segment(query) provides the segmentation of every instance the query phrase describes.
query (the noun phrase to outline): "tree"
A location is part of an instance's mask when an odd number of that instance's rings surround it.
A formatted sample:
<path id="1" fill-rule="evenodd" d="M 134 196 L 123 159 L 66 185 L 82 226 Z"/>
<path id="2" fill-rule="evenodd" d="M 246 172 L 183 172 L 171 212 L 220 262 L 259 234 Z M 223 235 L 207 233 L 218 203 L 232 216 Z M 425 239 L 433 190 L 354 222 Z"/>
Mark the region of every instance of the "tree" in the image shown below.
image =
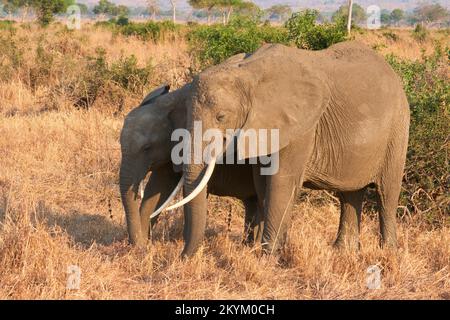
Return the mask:
<path id="1" fill-rule="evenodd" d="M 156 20 L 156 16 L 160 10 L 159 3 L 159 1 L 157 0 L 147 0 L 147 8 L 152 20 Z"/>
<path id="2" fill-rule="evenodd" d="M 33 4 L 33 0 L 1 0 L 0 3 L 3 4 L 3 11 L 9 15 L 11 15 L 17 13 L 19 9 L 22 9 L 22 21 L 24 21 L 25 17 L 28 16 L 29 10 L 30 8 Z"/>
<path id="3" fill-rule="evenodd" d="M 384 25 L 389 25 L 391 21 L 391 14 L 388 10 L 384 9 L 381 11 L 380 18 L 380 22 Z"/>
<path id="4" fill-rule="evenodd" d="M 22 7 L 27 16 L 29 8 L 33 8 L 36 14 L 37 18 L 41 25 L 45 26 L 49 24 L 53 21 L 55 14 L 61 13 L 66 11 L 68 6 L 75 4 L 74 0 L 1 0 L 4 4 L 9 6 L 10 10 L 15 10 Z"/>
<path id="5" fill-rule="evenodd" d="M 349 0 L 348 10 L 347 17 L 347 30 L 349 36 L 351 34 L 351 30 L 353 14 L 353 0 Z"/>
<path id="6" fill-rule="evenodd" d="M 212 9 L 217 5 L 218 1 L 216 0 L 188 0 L 189 5 L 195 9 L 201 10 L 205 10 L 207 15 L 207 23 L 210 24 Z"/>
<path id="7" fill-rule="evenodd" d="M 253 10 L 258 7 L 254 4 L 248 1 L 238 0 L 213 0 L 217 2 L 216 7 L 220 8 L 222 9 L 223 23 L 227 25 L 229 21 L 232 13 L 234 9 L 248 9 L 252 8 Z M 259 11 L 259 6 L 258 9 Z"/>
<path id="8" fill-rule="evenodd" d="M 270 7 L 271 8 L 266 9 L 267 14 L 269 15 L 269 19 L 275 18 L 280 22 L 284 20 L 292 14 L 292 10 L 290 6 L 285 4 L 278 4 Z"/>
<path id="9" fill-rule="evenodd" d="M 176 23 L 176 11 L 177 1 L 179 0 L 169 0 L 172 8 L 172 17 L 173 23 Z"/>
<path id="10" fill-rule="evenodd" d="M 107 0 L 100 0 L 98 4 L 95 6 L 93 10 L 94 14 L 99 15 L 111 15 L 114 10 L 115 6 L 116 5 L 112 3 Z"/>
<path id="11" fill-rule="evenodd" d="M 16 13 L 19 9 L 19 7 L 16 2 L 17 1 L 3 1 L 1 2 L 0 3 L 0 14 L 4 13 L 4 14 L 8 15 L 8 19 L 10 20 L 12 19 L 12 15 Z"/>
<path id="12" fill-rule="evenodd" d="M 129 15 L 130 11 L 130 10 L 127 6 L 123 5 L 118 5 L 120 6 L 114 6 L 111 13 L 112 16 L 120 16 L 125 17 Z"/>
<path id="13" fill-rule="evenodd" d="M 82 3 L 76 3 L 76 4 L 80 9 L 80 13 L 84 15 L 85 15 L 89 13 L 89 9 L 87 5 Z"/>
<path id="14" fill-rule="evenodd" d="M 32 0 L 32 6 L 36 13 L 38 20 L 41 24 L 41 25 L 46 26 L 51 23 L 54 19 L 54 14 L 65 12 L 67 9 L 67 7 L 74 4 L 74 0 Z"/>
<path id="15" fill-rule="evenodd" d="M 395 9 L 391 12 L 390 17 L 390 19 L 392 23 L 397 24 L 404 18 L 404 14 L 403 10 L 399 9 Z"/>
<path id="16" fill-rule="evenodd" d="M 447 10 L 439 4 L 424 4 L 414 9 L 414 14 L 419 22 L 426 23 L 426 24 L 434 22 L 442 19 L 448 17 L 449 14 Z"/>
<path id="17" fill-rule="evenodd" d="M 359 5 L 355 3 L 354 3 L 352 7 L 352 23 L 357 24 L 363 23 L 367 18 L 365 10 Z M 349 6 L 347 5 L 342 5 L 332 16 L 332 20 L 333 22 L 337 22 L 341 20 L 347 21 L 349 14 Z"/>
<path id="18" fill-rule="evenodd" d="M 245 16 L 256 17 L 262 13 L 262 11 L 260 7 L 254 3 L 249 1 L 245 1 L 240 3 L 235 6 L 234 11 L 238 14 L 242 16 Z"/>
<path id="19" fill-rule="evenodd" d="M 115 4 L 107 0 L 100 0 L 98 4 L 95 6 L 93 10 L 94 14 L 99 15 L 107 15 L 116 17 L 117 16 L 121 16 L 125 17 L 128 16 L 130 11 L 128 7 L 123 5 L 116 6 Z"/>

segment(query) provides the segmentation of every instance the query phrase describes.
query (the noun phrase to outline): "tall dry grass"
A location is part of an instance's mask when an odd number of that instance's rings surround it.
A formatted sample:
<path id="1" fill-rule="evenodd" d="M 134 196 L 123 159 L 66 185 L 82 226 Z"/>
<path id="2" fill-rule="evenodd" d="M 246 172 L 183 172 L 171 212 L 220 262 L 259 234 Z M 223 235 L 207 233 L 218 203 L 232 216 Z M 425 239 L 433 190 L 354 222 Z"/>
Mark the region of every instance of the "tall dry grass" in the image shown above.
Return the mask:
<path id="1" fill-rule="evenodd" d="M 339 216 L 337 203 L 331 198 L 318 200 L 317 193 L 312 193 L 298 201 L 295 207 L 289 245 L 278 260 L 258 256 L 252 249 L 242 245 L 243 207 L 233 199 L 212 197 L 210 201 L 208 224 L 204 246 L 193 259 L 183 261 L 178 258 L 182 248 L 182 220 L 180 212 L 165 215 L 155 229 L 153 244 L 142 252 L 128 247 L 124 217 L 118 190 L 118 170 L 120 155 L 118 139 L 124 115 L 141 97 L 137 94 L 131 96 L 121 112 L 110 112 L 107 92 L 100 96 L 96 106 L 88 110 L 73 108 L 71 97 L 57 90 L 66 76 L 74 77 L 85 68 L 64 70 L 65 55 L 72 58 L 94 55 L 96 46 L 103 46 L 108 60 L 115 61 L 124 53 L 135 54 L 142 65 L 150 59 L 155 69 L 149 87 L 165 82 L 178 86 L 188 80 L 191 64 L 186 44 L 182 42 L 149 43 L 113 35 L 105 31 L 89 28 L 69 35 L 50 31 L 19 29 L 14 37 L 25 38 L 17 45 L 31 48 L 23 51 L 30 56 L 18 74 L 0 84 L 0 299 L 307 299 L 450 299 L 450 226 L 444 221 L 439 225 L 429 225 L 419 216 L 404 215 L 398 219 L 399 251 L 392 252 L 378 248 L 378 220 L 370 211 L 364 214 L 362 224 L 362 249 L 357 253 L 334 251 L 331 246 L 336 234 Z M 27 76 L 34 66 L 36 49 L 42 36 L 48 40 L 44 45 L 51 46 L 55 56 L 50 74 L 34 88 L 29 87 Z M 382 288 L 372 291 L 366 287 L 367 267 L 378 265 L 382 271 Z M 82 269 L 80 290 L 67 290 L 67 267 L 75 264 Z M 229 211 L 233 214 L 229 232 L 227 222 Z M 373 41 L 369 33 L 367 43 Z"/>

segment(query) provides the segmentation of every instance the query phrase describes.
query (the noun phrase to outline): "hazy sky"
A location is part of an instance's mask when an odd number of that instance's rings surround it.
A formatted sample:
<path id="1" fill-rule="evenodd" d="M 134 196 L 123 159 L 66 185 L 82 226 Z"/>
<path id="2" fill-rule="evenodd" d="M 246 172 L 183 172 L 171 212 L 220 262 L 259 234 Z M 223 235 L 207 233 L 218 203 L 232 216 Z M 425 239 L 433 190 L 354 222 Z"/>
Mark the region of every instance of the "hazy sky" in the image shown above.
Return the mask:
<path id="1" fill-rule="evenodd" d="M 274 4 L 288 4 L 295 8 L 301 8 L 303 7 L 323 9 L 335 9 L 341 5 L 349 2 L 346 0 L 255 0 L 253 1 L 263 8 L 266 8 Z M 438 2 L 442 5 L 450 9 L 450 0 L 355 0 L 355 2 L 365 7 L 372 5 L 378 5 L 382 8 L 391 9 L 396 8 L 411 9 L 422 3 L 431 3 Z M 130 6 L 143 6 L 146 4 L 146 0 L 109 0 L 117 4 L 124 4 Z M 179 9 L 188 7 L 187 0 L 178 0 L 178 4 Z M 90 4 L 98 3 L 98 0 L 77 0 L 80 2 Z M 160 0 L 160 3 L 165 7 L 170 5 L 169 0 Z"/>

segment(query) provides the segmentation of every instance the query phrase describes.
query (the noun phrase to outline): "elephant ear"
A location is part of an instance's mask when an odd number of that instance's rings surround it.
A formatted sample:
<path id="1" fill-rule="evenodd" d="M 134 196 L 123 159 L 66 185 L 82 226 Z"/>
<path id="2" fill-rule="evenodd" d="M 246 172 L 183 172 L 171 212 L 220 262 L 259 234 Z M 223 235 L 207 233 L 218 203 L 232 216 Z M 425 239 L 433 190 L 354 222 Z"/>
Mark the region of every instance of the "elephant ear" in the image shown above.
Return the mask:
<path id="1" fill-rule="evenodd" d="M 265 47 L 261 55 L 257 51 L 249 61 L 239 65 L 247 75 L 257 76 L 256 82 L 251 86 L 240 85 L 241 88 L 250 87 L 247 94 L 250 106 L 247 120 L 243 127 L 243 131 L 247 139 L 249 130 L 258 133 L 257 137 L 258 143 L 250 144 L 248 139 L 243 143 L 238 143 L 239 158 L 244 159 L 265 156 L 278 152 L 294 141 L 298 141 L 315 129 L 329 102 L 329 89 L 322 77 L 312 67 L 308 62 L 301 59 L 300 50 L 281 46 L 274 46 L 269 48 Z M 266 134 L 259 129 L 267 129 Z M 252 83 L 252 78 L 248 77 L 249 83 Z"/>
<path id="2" fill-rule="evenodd" d="M 170 85 L 169 85 L 166 84 L 156 89 L 146 96 L 140 105 L 140 107 L 145 105 L 153 103 L 157 98 L 170 92 Z"/>

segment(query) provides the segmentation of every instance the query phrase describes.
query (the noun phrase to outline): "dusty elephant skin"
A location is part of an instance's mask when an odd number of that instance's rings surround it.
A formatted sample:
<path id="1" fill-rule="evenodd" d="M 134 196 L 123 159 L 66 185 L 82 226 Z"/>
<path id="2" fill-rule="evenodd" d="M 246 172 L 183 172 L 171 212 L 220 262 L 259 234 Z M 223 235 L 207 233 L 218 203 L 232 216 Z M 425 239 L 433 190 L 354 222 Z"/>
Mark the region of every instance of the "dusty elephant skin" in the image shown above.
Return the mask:
<path id="1" fill-rule="evenodd" d="M 176 168 L 171 162 L 171 151 L 172 147 L 171 136 L 173 130 L 180 128 L 186 128 L 186 102 L 191 90 L 191 85 L 189 84 L 182 88 L 169 93 L 169 87 L 163 87 L 153 92 L 143 100 L 142 105 L 135 109 L 126 117 L 121 136 L 122 159 L 120 174 L 120 185 L 123 205 L 125 209 L 130 243 L 140 246 L 146 245 L 150 228 L 150 216 L 167 198 L 180 179 L 182 168 Z M 210 193 L 221 196 L 230 196 L 243 200 L 246 211 L 245 239 L 248 244 L 253 243 L 253 236 L 262 237 L 262 231 L 259 225 L 261 219 L 258 213 L 256 199 L 256 192 L 253 186 L 252 175 L 252 169 L 249 165 L 239 166 L 228 166 L 222 165 L 217 167 L 208 187 Z M 149 173 L 151 174 L 145 189 L 141 205 L 138 200 L 138 189 L 141 182 Z M 156 222 L 156 218 L 151 221 L 152 226 Z"/>
<path id="2" fill-rule="evenodd" d="M 400 191 L 408 141 L 409 121 L 409 106 L 400 80 L 384 59 L 372 50 L 357 42 L 348 42 L 335 45 L 324 51 L 306 51 L 279 45 L 266 45 L 247 58 L 234 57 L 220 65 L 208 69 L 196 77 L 193 82 L 191 102 L 188 108 L 188 128 L 193 131 L 193 121 L 202 121 L 203 131 L 215 127 L 223 132 L 227 129 L 280 129 L 280 147 L 269 153 L 279 153 L 280 165 L 278 173 L 267 177 L 261 176 L 257 165 L 253 165 L 253 179 L 258 198 L 264 200 L 264 226 L 262 244 L 265 251 L 271 253 L 285 242 L 295 192 L 303 185 L 310 188 L 337 191 L 341 202 L 341 218 L 336 243 L 337 247 L 357 248 L 359 244 L 360 219 L 364 192 L 369 185 L 376 186 L 380 205 L 379 214 L 381 243 L 389 247 L 396 247 L 396 209 Z M 185 246 L 183 254 L 189 256 L 195 253 L 203 238 L 206 216 L 206 188 L 197 188 L 207 164 L 189 164 L 184 167 L 185 180 L 184 195 L 199 194 L 185 206 Z"/>

